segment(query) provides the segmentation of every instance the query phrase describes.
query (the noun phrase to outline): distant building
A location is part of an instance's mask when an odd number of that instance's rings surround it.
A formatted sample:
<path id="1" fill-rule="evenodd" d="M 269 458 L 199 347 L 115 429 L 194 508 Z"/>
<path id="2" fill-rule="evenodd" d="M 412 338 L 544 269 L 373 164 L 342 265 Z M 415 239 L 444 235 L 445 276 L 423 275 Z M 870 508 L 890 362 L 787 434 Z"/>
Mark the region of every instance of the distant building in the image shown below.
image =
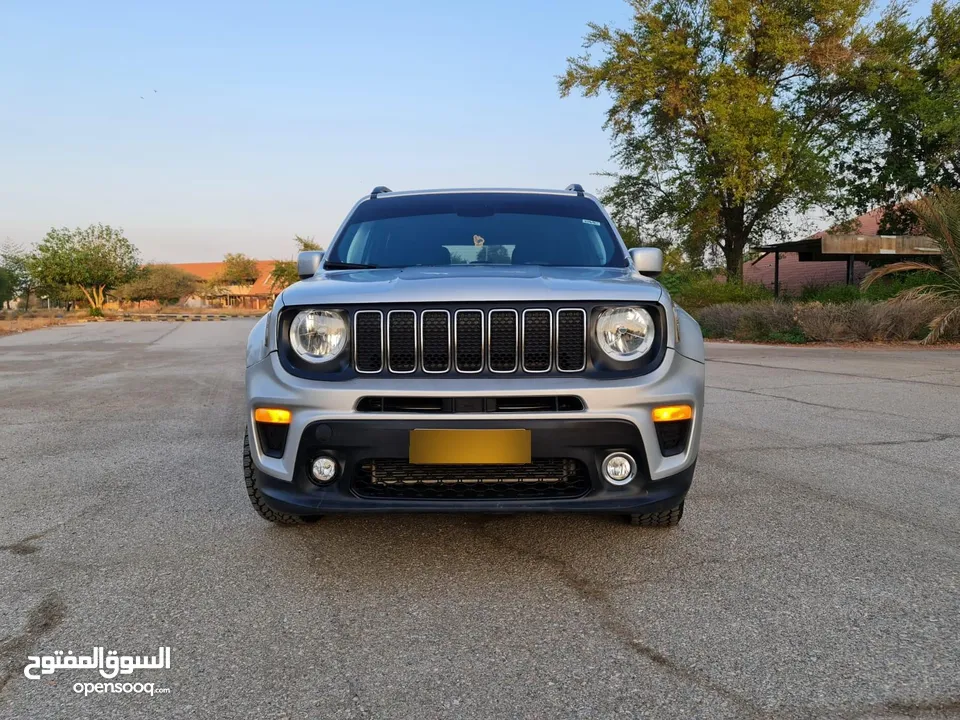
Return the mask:
<path id="1" fill-rule="evenodd" d="M 860 216 L 850 223 L 850 228 L 836 227 L 815 234 L 802 240 L 760 247 L 764 254 L 756 260 L 743 263 L 743 282 L 765 285 L 776 293 L 796 295 L 806 286 L 821 286 L 859 283 L 871 268 L 866 261 L 899 261 L 911 257 L 939 255 L 939 250 L 929 238 L 918 236 L 888 236 L 879 234 L 879 226 L 884 210 L 876 209 Z"/>
<path id="2" fill-rule="evenodd" d="M 779 292 L 786 295 L 798 295 L 805 286 L 824 286 L 845 284 L 847 280 L 847 271 L 846 264 L 833 261 L 801 261 L 798 252 L 786 252 L 781 254 L 779 261 Z M 756 261 L 744 263 L 743 278 L 744 283 L 760 284 L 772 290 L 776 289 L 775 255 L 768 252 Z M 866 263 L 855 260 L 852 282 L 859 283 L 870 269 Z"/>
<path id="3" fill-rule="evenodd" d="M 183 304 L 189 307 L 238 307 L 256 309 L 269 307 L 283 288 L 272 286 L 270 276 L 275 264 L 273 260 L 257 260 L 258 276 L 255 282 L 248 286 L 217 286 L 210 283 L 223 269 L 223 262 L 187 263 L 173 263 L 172 265 L 200 278 L 207 284 L 206 290 L 183 300 Z"/>

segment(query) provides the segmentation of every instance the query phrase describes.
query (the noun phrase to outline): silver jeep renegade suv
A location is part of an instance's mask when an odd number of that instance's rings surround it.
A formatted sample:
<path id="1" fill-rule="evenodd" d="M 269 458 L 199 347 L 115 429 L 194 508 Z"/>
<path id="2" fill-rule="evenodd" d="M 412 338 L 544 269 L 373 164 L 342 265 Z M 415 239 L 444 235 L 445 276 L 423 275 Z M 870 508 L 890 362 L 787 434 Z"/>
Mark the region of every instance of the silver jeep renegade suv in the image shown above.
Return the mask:
<path id="1" fill-rule="evenodd" d="M 671 526 L 679 522 L 695 470 L 703 414 L 704 350 L 700 328 L 653 278 L 662 270 L 662 253 L 653 247 L 627 250 L 602 205 L 576 184 L 564 190 L 454 190 L 394 192 L 380 186 L 354 206 L 326 253 L 305 252 L 297 259 L 301 281 L 286 289 L 249 335 L 246 366 L 247 431 L 244 443 L 244 471 L 248 495 L 260 516 L 279 523 L 307 522 L 327 513 L 382 512 L 565 512 L 619 513 L 641 526 Z"/>

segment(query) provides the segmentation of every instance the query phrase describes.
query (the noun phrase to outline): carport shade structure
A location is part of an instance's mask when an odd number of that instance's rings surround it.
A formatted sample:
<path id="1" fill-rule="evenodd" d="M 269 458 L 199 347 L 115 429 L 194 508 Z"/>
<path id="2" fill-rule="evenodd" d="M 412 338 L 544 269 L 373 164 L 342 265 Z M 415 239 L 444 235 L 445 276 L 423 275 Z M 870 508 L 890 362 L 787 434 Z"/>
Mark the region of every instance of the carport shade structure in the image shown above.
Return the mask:
<path id="1" fill-rule="evenodd" d="M 874 265 L 901 261 L 905 259 L 940 254 L 939 247 L 927 236 L 894 235 L 841 234 L 819 233 L 811 238 L 757 248 L 764 254 L 752 262 L 755 264 L 772 252 L 774 256 L 774 296 L 780 297 L 780 257 L 782 253 L 797 253 L 799 262 L 823 261 L 846 262 L 846 285 L 854 284 L 854 265 L 856 261 L 870 262 Z"/>

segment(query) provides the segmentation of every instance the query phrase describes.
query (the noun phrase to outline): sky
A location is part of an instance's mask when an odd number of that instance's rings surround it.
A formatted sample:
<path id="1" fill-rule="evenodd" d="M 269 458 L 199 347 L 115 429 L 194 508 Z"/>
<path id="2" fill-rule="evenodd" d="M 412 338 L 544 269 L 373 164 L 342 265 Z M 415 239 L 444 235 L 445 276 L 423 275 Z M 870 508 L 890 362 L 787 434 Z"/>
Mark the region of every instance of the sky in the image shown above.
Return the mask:
<path id="1" fill-rule="evenodd" d="M 355 201 L 379 184 L 398 189 L 449 187 L 563 187 L 575 181 L 594 193 L 607 183 L 597 172 L 613 169 L 603 99 L 559 98 L 556 81 L 570 55 L 579 54 L 588 21 L 625 26 L 631 14 L 624 0 L 344 1 L 277 0 L 273 2 L 45 2 L 0 0 L 0 239 L 28 246 L 40 240 L 51 226 L 77 227 L 99 222 L 122 227 L 148 262 L 218 261 L 226 252 L 242 252 L 261 259 L 293 257 L 293 235 L 312 236 L 325 246 Z"/>
<path id="2" fill-rule="evenodd" d="M 624 23 L 630 16 L 623 0 L 439 2 L 176 2 L 54 3 L 2 1 L 0 9 L 0 242 L 35 244 L 51 226 L 83 226 L 98 222 L 122 227 L 148 261 L 217 261 L 227 252 L 243 252 L 259 258 L 291 257 L 295 233 L 327 243 L 356 200 L 379 184 L 398 189 L 433 187 L 563 187 L 575 181 L 596 192 L 605 182 L 593 173 L 612 168 L 602 100 L 560 99 L 555 82 L 568 56 L 579 53 L 588 21 Z"/>

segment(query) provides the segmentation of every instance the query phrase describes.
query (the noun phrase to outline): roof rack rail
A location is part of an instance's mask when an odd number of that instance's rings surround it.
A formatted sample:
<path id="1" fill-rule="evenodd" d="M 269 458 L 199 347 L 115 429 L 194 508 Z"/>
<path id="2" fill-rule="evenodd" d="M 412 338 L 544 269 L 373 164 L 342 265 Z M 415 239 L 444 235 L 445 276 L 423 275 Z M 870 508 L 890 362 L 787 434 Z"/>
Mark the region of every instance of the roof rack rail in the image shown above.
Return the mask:
<path id="1" fill-rule="evenodd" d="M 579 194 L 577 195 L 583 196 L 585 193 L 584 189 L 582 185 L 577 183 L 568 185 L 565 189 L 566 191 L 575 192 Z"/>
<path id="2" fill-rule="evenodd" d="M 382 185 L 380 186 L 376 186 L 372 191 L 370 195 L 370 199 L 374 199 L 380 194 L 393 192 L 387 187 Z"/>

